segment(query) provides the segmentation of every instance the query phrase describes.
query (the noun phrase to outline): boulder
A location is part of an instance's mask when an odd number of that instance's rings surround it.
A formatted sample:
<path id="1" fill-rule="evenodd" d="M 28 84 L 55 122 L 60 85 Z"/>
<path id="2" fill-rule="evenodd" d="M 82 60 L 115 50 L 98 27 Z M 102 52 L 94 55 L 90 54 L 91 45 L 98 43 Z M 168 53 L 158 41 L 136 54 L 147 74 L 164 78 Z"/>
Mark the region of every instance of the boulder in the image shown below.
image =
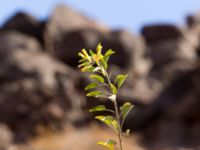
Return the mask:
<path id="1" fill-rule="evenodd" d="M 45 36 L 45 45 L 47 50 L 53 53 L 53 52 L 57 50 L 57 43 L 63 40 L 63 34 L 65 37 L 66 33 L 78 30 L 87 29 L 91 29 L 96 30 L 102 32 L 106 32 L 110 29 L 109 28 L 100 23 L 97 22 L 85 16 L 80 13 L 75 11 L 69 7 L 62 5 L 58 5 L 53 11 L 53 12 L 49 18 L 45 26 L 45 33 L 44 38 Z"/>
<path id="2" fill-rule="evenodd" d="M 83 119 L 83 113 L 81 112 L 81 108 L 84 104 L 84 98 L 77 89 L 79 78 L 79 74 L 71 68 L 56 60 L 40 50 L 34 49 L 36 47 L 30 44 L 35 42 L 28 35 L 23 41 L 18 39 L 24 35 L 17 33 L 9 32 L 0 36 L 0 44 L 1 42 L 0 55 L 5 58 L 0 63 L 1 68 L 0 73 L 0 121 L 6 123 L 16 134 L 17 140 L 22 140 L 31 134 L 36 132 L 37 128 L 41 125 L 55 127 L 62 127 L 63 122 L 69 121 L 72 123 L 77 121 Z M 9 44 L 11 40 L 13 44 Z"/>
<path id="3" fill-rule="evenodd" d="M 54 41 L 54 46 L 55 50 L 54 50 L 53 54 L 56 58 L 61 60 L 67 64 L 71 66 L 76 67 L 78 64 L 78 58 L 79 60 L 78 54 L 83 48 L 90 49 L 95 49 L 97 44 L 102 40 L 103 36 L 103 34 L 102 33 L 97 31 L 98 30 L 90 29 L 84 29 L 82 30 L 78 30 L 69 32 L 65 34 L 63 32 L 63 34 L 62 38 L 58 41 Z"/>
<path id="4" fill-rule="evenodd" d="M 32 36 L 38 40 L 42 45 L 43 43 L 43 31 L 44 23 L 41 22 L 37 20 L 37 19 L 30 15 L 24 12 L 18 12 L 6 21 L 2 26 L 1 30 L 4 31 L 15 31 L 20 32 L 27 35 Z"/>
<path id="5" fill-rule="evenodd" d="M 182 37 L 182 31 L 177 27 L 173 25 L 169 24 L 168 25 L 166 24 L 158 24 L 154 25 L 148 25 L 143 27 L 141 32 L 145 39 L 148 44 L 153 43 L 163 41 L 163 40 L 176 39 L 180 37 Z"/>
<path id="6" fill-rule="evenodd" d="M 192 149 L 198 149 L 199 145 L 200 121 L 200 112 L 198 107 L 200 104 L 199 97 L 200 99 L 200 87 L 199 89 L 200 81 L 200 70 L 199 65 L 196 68 L 183 74 L 177 79 L 171 82 L 171 84 L 166 88 L 163 91 L 151 104 L 142 106 L 143 105 L 136 105 L 135 109 L 131 113 L 127 120 L 127 126 L 125 127 L 132 128 L 136 131 L 137 130 L 142 132 L 143 138 L 142 140 L 149 149 L 163 149 L 167 147 L 170 149 L 174 149 L 182 147 L 188 147 Z"/>

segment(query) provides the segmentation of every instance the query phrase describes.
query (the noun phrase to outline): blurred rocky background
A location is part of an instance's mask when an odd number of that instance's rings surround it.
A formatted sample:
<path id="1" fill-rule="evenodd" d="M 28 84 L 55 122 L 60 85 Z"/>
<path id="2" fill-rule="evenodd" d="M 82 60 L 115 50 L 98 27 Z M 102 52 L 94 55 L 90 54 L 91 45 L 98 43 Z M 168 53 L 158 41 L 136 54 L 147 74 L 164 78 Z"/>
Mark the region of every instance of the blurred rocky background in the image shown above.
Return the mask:
<path id="1" fill-rule="evenodd" d="M 127 150 L 200 150 L 200 14 L 189 15 L 186 19 L 186 23 L 184 27 L 180 27 L 169 24 L 157 24 L 143 27 L 140 35 L 134 35 L 130 32 L 124 29 L 114 30 L 73 10 L 66 6 L 60 5 L 55 8 L 47 20 L 39 20 L 24 12 L 18 12 L 6 21 L 0 28 L 0 150 L 87 150 L 92 149 L 99 150 L 102 148 L 96 145 L 96 141 L 109 137 L 113 135 L 107 128 L 96 122 L 92 118 L 92 114 L 88 114 L 88 109 L 100 102 L 110 107 L 109 101 L 95 100 L 86 98 L 83 88 L 88 82 L 86 76 L 77 69 L 78 60 L 77 53 L 83 48 L 90 49 L 94 49 L 99 42 L 103 45 L 105 50 L 111 48 L 117 52 L 110 62 L 113 73 L 128 73 L 129 77 L 122 89 L 119 98 L 120 104 L 125 101 L 129 101 L 135 105 L 134 109 L 126 120 L 125 127 L 131 129 L 131 136 L 125 140 L 124 144 Z"/>

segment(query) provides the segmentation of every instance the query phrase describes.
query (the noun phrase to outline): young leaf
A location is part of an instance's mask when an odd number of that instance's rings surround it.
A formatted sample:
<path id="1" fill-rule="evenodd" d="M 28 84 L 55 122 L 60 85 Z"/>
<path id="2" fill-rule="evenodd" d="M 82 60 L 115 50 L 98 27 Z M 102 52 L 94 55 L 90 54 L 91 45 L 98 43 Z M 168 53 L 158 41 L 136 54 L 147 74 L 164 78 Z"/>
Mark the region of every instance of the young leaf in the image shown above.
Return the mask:
<path id="1" fill-rule="evenodd" d="M 107 69 L 108 68 L 108 64 L 107 63 L 104 59 L 104 57 L 101 61 L 104 68 Z"/>
<path id="2" fill-rule="evenodd" d="M 83 67 L 92 67 L 89 62 L 85 62 L 83 63 L 77 66 L 80 68 Z"/>
<path id="3" fill-rule="evenodd" d="M 107 63 L 109 59 L 110 56 L 115 53 L 115 52 L 110 49 L 108 50 L 107 50 L 104 56 L 104 61 Z"/>
<path id="4" fill-rule="evenodd" d="M 103 95 L 104 94 L 100 91 L 94 91 L 87 93 L 86 96 L 91 97 L 99 97 Z"/>
<path id="5" fill-rule="evenodd" d="M 127 102 L 123 104 L 120 108 L 120 109 L 123 119 L 127 118 L 126 117 L 133 107 L 134 106 L 130 103 Z"/>
<path id="6" fill-rule="evenodd" d="M 91 56 L 95 54 L 90 48 L 89 52 Z"/>
<path id="7" fill-rule="evenodd" d="M 99 83 L 94 82 L 90 83 L 87 87 L 86 85 L 85 90 L 89 90 L 90 89 L 95 88 L 99 85 L 97 84 Z"/>
<path id="8" fill-rule="evenodd" d="M 117 134 L 119 131 L 119 126 L 117 122 L 113 117 L 108 115 L 109 116 L 96 116 L 95 119 L 102 121 L 104 123 L 113 129 L 114 129 L 114 130 Z"/>
<path id="9" fill-rule="evenodd" d="M 123 75 L 121 74 L 117 76 L 115 80 L 115 86 L 116 84 L 118 88 L 120 88 L 128 76 L 129 75 Z"/>
<path id="10" fill-rule="evenodd" d="M 89 110 L 89 112 L 95 112 L 102 111 L 106 111 L 114 113 L 114 111 L 106 108 L 104 105 L 100 105 L 98 106 L 97 106 Z"/>
<path id="11" fill-rule="evenodd" d="M 111 139 L 108 140 L 104 142 L 100 141 L 96 143 L 100 145 L 101 145 L 109 149 L 110 150 L 114 150 L 114 145 L 116 145 L 116 141 L 115 141 Z"/>
<path id="12" fill-rule="evenodd" d="M 104 83 L 105 81 L 103 77 L 99 75 L 95 75 L 97 74 L 93 75 L 88 76 L 92 79 L 101 83 Z"/>
<path id="13" fill-rule="evenodd" d="M 85 72 L 92 72 L 94 69 L 94 67 L 90 66 L 86 66 L 80 69 L 82 70 L 80 71 Z"/>
<path id="14" fill-rule="evenodd" d="M 101 111 L 105 111 L 106 109 L 107 108 L 103 105 L 98 105 L 100 106 L 97 106 L 89 110 L 89 112 L 94 112 Z"/>
<path id="15" fill-rule="evenodd" d="M 80 56 L 81 58 L 85 58 L 85 57 L 80 51 L 78 54 L 78 56 Z"/>
<path id="16" fill-rule="evenodd" d="M 117 91 L 116 87 L 112 84 L 110 84 L 111 89 L 113 94 L 116 95 Z"/>
<path id="17" fill-rule="evenodd" d="M 102 47 L 101 43 L 99 43 L 96 48 L 97 54 L 97 55 L 101 55 L 101 52 L 103 47 Z"/>
<path id="18" fill-rule="evenodd" d="M 81 59 L 77 62 L 82 63 L 87 62 L 87 59 L 83 58 Z"/>

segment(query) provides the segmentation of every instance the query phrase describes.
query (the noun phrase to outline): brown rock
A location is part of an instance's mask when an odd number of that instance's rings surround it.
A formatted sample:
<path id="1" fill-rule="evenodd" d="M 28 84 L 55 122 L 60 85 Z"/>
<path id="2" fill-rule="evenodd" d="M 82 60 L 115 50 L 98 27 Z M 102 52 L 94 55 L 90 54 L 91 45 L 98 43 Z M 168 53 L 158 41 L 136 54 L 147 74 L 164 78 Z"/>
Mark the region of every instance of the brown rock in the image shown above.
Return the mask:
<path id="1" fill-rule="evenodd" d="M 177 79 L 172 82 L 151 104 L 144 106 L 137 105 L 129 117 L 127 127 L 136 129 L 140 130 L 143 134 L 143 141 L 149 149 L 162 149 L 167 147 L 170 149 L 177 149 L 181 147 L 189 147 L 192 149 L 198 149 L 199 145 L 200 125 L 200 112 L 198 106 L 200 105 L 199 101 L 200 95 L 200 87 L 199 89 L 200 81 L 200 70 L 198 65 L 195 69 L 184 74 Z"/>
<path id="2" fill-rule="evenodd" d="M 6 23 L 4 23 L 1 29 L 4 31 L 15 31 L 23 33 L 27 35 L 32 36 L 38 40 L 42 45 L 43 41 L 43 23 L 40 22 L 36 19 L 30 15 L 23 12 L 18 12 L 6 21 Z"/>
<path id="3" fill-rule="evenodd" d="M 66 33 L 78 30 L 87 29 L 96 30 L 102 32 L 107 32 L 109 29 L 103 25 L 83 15 L 78 12 L 75 11 L 68 7 L 63 5 L 58 5 L 54 10 L 51 16 L 47 22 L 46 25 L 45 36 L 44 34 L 45 40 L 45 45 L 47 50 L 53 53 L 53 52 L 57 50 L 57 43 L 61 42 L 63 39 L 63 34 L 65 37 Z"/>
<path id="4" fill-rule="evenodd" d="M 173 25 L 157 24 L 159 25 L 155 25 L 147 26 L 143 27 L 142 32 L 142 34 L 145 38 L 146 42 L 150 44 L 151 43 L 153 43 L 165 40 L 174 39 L 178 39 L 176 38 L 182 37 L 182 31 L 180 29 Z"/>
<path id="5" fill-rule="evenodd" d="M 16 132 L 18 139 L 23 138 L 32 133 L 33 133 L 38 125 L 49 125 L 58 127 L 67 120 L 73 122 L 79 119 L 82 119 L 83 113 L 81 113 L 81 108 L 84 103 L 84 97 L 79 96 L 79 91 L 75 88 L 79 79 L 77 72 L 67 66 L 52 58 L 45 53 L 32 49 L 31 42 L 31 38 L 27 37 L 23 42 L 20 40 L 14 40 L 14 45 L 6 44 L 10 42 L 10 37 L 19 39 L 24 35 L 15 36 L 17 33 L 4 33 L 0 38 L 0 42 L 2 45 L 0 52 L 4 53 L 4 59 L 0 63 L 1 68 L 0 73 L 0 121 L 4 122 L 9 125 L 10 128 Z"/>

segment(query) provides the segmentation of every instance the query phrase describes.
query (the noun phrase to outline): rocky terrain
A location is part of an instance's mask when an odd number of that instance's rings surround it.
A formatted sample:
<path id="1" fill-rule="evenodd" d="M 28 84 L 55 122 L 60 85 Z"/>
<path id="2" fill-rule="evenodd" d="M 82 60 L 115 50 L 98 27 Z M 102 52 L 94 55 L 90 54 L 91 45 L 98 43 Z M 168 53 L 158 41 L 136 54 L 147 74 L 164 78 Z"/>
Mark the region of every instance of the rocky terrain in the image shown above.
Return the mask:
<path id="1" fill-rule="evenodd" d="M 100 149 L 95 143 L 98 139 L 113 135 L 106 128 L 92 121 L 92 116 L 88 113 L 88 109 L 98 103 L 103 103 L 109 106 L 111 105 L 106 101 L 94 101 L 85 97 L 83 88 L 87 83 L 87 79 L 84 74 L 80 73 L 76 66 L 78 59 L 77 53 L 83 48 L 94 49 L 99 42 L 107 49 L 111 48 L 117 52 L 111 59 L 111 68 L 114 74 L 120 72 L 128 73 L 129 77 L 119 96 L 119 102 L 129 101 L 135 105 L 134 109 L 127 119 L 125 126 L 133 131 L 130 138 L 126 140 L 126 149 L 149 150 L 196 150 L 200 149 L 200 41 L 200 14 L 191 15 L 186 18 L 186 23 L 184 27 L 178 27 L 172 24 L 157 24 L 143 27 L 140 35 L 134 35 L 125 29 L 112 29 L 77 12 L 66 6 L 57 6 L 47 20 L 39 20 L 24 12 L 19 12 L 7 20 L 0 28 L 0 150 L 77 150 L 81 144 L 82 150 L 96 149 Z"/>

